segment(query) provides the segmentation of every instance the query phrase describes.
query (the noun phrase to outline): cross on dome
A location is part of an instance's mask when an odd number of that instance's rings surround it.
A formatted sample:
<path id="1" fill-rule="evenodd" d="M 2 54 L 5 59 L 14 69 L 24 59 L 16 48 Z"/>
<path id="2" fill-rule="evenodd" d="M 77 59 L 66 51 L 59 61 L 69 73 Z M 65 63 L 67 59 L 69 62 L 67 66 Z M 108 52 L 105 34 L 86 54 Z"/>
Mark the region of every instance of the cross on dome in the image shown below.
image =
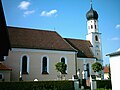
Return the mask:
<path id="1" fill-rule="evenodd" d="M 93 10 L 92 5 L 92 0 L 90 0 L 90 4 L 91 8 L 90 9 L 87 13 L 86 16 L 87 20 L 95 19 L 96 21 L 98 19 L 98 15 L 97 11 Z"/>

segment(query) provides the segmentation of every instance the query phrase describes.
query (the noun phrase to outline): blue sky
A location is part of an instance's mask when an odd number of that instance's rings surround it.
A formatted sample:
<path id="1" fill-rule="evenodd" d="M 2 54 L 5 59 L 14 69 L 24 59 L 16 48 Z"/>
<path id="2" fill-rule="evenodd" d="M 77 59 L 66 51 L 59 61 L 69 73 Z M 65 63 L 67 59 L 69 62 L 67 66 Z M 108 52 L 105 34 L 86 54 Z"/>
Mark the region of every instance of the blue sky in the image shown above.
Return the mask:
<path id="1" fill-rule="evenodd" d="M 39 29 L 48 30 L 54 30 L 58 32 L 62 37 L 69 38 L 86 39 L 87 29 L 87 23 L 86 14 L 87 12 L 90 8 L 90 0 L 2 0 L 3 6 L 7 24 L 9 26 L 22 27 Z M 102 40 L 102 46 L 104 65 L 109 63 L 109 57 L 106 56 L 106 54 L 113 52 L 120 48 L 120 0 L 93 0 L 93 9 L 97 11 L 99 15 L 98 21 L 99 27 L 99 32 L 103 34 L 101 36 Z"/>

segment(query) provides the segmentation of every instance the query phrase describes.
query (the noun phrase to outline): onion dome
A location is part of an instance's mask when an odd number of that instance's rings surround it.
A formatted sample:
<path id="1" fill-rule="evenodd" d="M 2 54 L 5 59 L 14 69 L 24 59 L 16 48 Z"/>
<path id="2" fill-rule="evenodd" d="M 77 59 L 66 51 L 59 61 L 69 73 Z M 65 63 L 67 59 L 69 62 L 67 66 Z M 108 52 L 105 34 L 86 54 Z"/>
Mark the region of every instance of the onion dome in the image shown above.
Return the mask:
<path id="1" fill-rule="evenodd" d="M 95 19 L 96 21 L 98 18 L 98 13 L 94 10 L 93 9 L 91 5 L 91 9 L 87 12 L 86 16 L 87 20 Z"/>

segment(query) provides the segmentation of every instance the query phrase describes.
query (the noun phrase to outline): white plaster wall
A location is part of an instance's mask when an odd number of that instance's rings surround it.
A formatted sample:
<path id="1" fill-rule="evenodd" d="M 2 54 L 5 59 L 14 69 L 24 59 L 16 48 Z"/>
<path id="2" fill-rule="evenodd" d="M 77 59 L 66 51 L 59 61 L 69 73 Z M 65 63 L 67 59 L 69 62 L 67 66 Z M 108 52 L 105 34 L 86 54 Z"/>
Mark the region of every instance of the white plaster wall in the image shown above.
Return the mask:
<path id="1" fill-rule="evenodd" d="M 104 78 L 106 81 L 109 77 L 109 73 L 104 73 Z"/>
<path id="2" fill-rule="evenodd" d="M 96 59 L 92 58 L 77 58 L 77 69 L 80 69 L 80 78 L 84 77 L 83 76 L 82 73 L 84 70 L 84 64 L 85 64 L 89 63 L 90 67 L 90 74 L 93 75 L 94 75 L 94 70 L 93 72 L 91 65 L 92 67 L 92 64 L 96 62 Z"/>
<path id="3" fill-rule="evenodd" d="M 0 71 L 1 74 L 3 74 L 4 81 L 10 81 L 11 71 Z"/>
<path id="4" fill-rule="evenodd" d="M 63 51 L 46 50 L 40 50 L 36 49 L 38 50 L 30 49 L 12 49 L 14 50 L 10 51 L 9 55 L 4 63 L 11 68 L 12 68 L 11 80 L 14 81 L 18 81 L 20 76 L 20 68 L 21 56 L 26 55 L 30 56 L 29 57 L 29 74 L 25 75 L 22 75 L 23 80 L 26 81 L 37 79 L 41 81 L 46 80 L 53 80 L 57 79 L 57 75 L 59 75 L 59 74 L 55 68 L 55 64 L 59 62 L 61 57 L 65 57 L 67 60 L 67 70 L 66 79 L 70 79 L 75 73 L 75 52 Z M 46 75 L 41 73 L 41 66 L 42 68 L 41 60 L 43 56 L 47 56 L 49 59 L 49 65 L 48 70 L 49 68 L 49 74 Z"/>
<path id="5" fill-rule="evenodd" d="M 120 88 L 120 55 L 118 56 L 116 56 L 110 57 L 110 62 L 111 74 L 112 86 L 112 90 L 119 90 Z"/>
<path id="6" fill-rule="evenodd" d="M 91 20 L 87 21 L 87 24 L 88 34 L 92 32 L 98 32 L 98 21 L 96 20 Z M 91 25 L 93 25 L 93 28 L 91 30 Z M 95 26 L 96 24 L 96 28 L 95 30 Z"/>

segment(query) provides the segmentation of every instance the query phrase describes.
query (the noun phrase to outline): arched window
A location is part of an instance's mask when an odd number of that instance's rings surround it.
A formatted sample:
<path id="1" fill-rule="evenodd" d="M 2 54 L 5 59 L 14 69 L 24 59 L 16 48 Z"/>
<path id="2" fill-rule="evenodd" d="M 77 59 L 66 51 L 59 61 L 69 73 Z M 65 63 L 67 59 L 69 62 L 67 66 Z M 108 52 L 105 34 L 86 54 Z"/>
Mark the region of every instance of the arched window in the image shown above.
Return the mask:
<path id="1" fill-rule="evenodd" d="M 65 58 L 63 56 L 61 59 L 61 63 L 62 61 L 65 65 Z"/>
<path id="2" fill-rule="evenodd" d="M 87 75 L 87 77 L 90 77 L 90 68 L 88 67 L 90 67 L 88 62 L 86 65 Z"/>
<path id="3" fill-rule="evenodd" d="M 62 62 L 67 65 L 67 64 L 66 58 L 62 57 L 61 59 L 61 63 Z M 63 73 L 66 74 L 67 74 L 67 70 Z M 67 66 L 67 67 L 68 67 L 69 66 Z"/>
<path id="4" fill-rule="evenodd" d="M 91 29 L 93 29 L 93 25 L 91 25 Z"/>
<path id="5" fill-rule="evenodd" d="M 97 28 L 96 24 L 95 26 L 95 30 Z"/>
<path id="6" fill-rule="evenodd" d="M 0 80 L 4 79 L 3 78 L 3 74 L 0 73 Z"/>
<path id="7" fill-rule="evenodd" d="M 43 57 L 42 62 L 42 74 L 48 74 L 47 69 L 48 69 L 47 66 L 47 57 Z"/>
<path id="8" fill-rule="evenodd" d="M 28 66 L 27 61 L 27 56 L 23 56 L 22 59 L 22 74 L 28 74 L 28 73 L 27 64 Z"/>
<path id="9" fill-rule="evenodd" d="M 98 36 L 96 34 L 95 39 L 97 42 L 98 40 Z"/>

